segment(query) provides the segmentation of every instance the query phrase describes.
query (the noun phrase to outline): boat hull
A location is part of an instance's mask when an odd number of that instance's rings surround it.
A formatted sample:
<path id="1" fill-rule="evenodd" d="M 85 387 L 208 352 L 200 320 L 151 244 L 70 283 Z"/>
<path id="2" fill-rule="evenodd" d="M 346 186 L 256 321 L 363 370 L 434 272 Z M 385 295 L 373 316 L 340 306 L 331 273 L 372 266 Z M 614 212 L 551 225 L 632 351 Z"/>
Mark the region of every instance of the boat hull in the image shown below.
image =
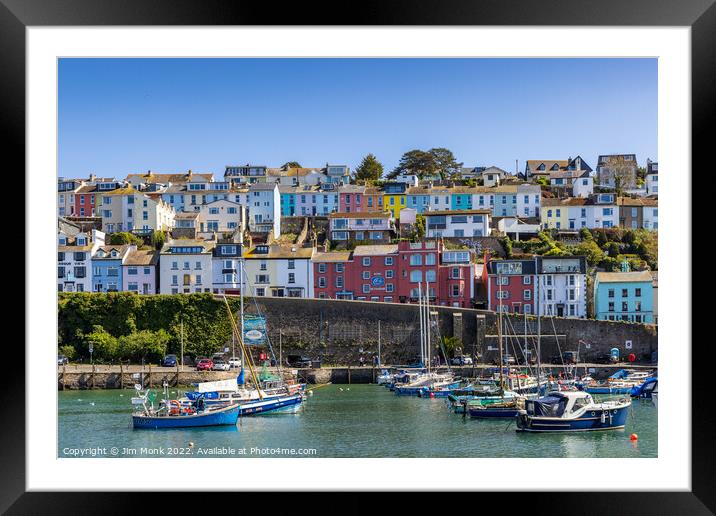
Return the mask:
<path id="1" fill-rule="evenodd" d="M 582 390 L 590 394 L 605 395 L 619 395 L 630 394 L 632 387 L 612 387 L 614 388 L 606 387 L 588 387 L 584 386 Z"/>
<path id="2" fill-rule="evenodd" d="M 197 427 L 236 425 L 239 415 L 240 409 L 240 405 L 233 405 L 222 409 L 198 414 L 174 416 L 165 416 L 133 415 L 133 428 L 138 429 L 186 428 Z"/>
<path id="3" fill-rule="evenodd" d="M 240 404 L 240 416 L 247 416 L 282 410 L 287 410 L 293 408 L 302 402 L 303 398 L 302 394 L 294 394 L 296 395 L 285 396 L 263 400 L 258 400 L 246 403 Z"/>
<path id="4" fill-rule="evenodd" d="M 561 418 L 555 417 L 533 416 L 526 414 L 520 414 L 517 418 L 517 430 L 528 432 L 576 432 L 624 429 L 628 413 L 629 405 L 621 407 L 608 409 L 588 410 L 580 416 L 575 418 Z M 605 417 L 601 417 L 604 412 Z"/>
<path id="5" fill-rule="evenodd" d="M 512 419 L 516 417 L 519 411 L 519 408 L 490 407 L 489 405 L 482 408 L 472 407 L 466 407 L 471 418 L 478 419 Z"/>

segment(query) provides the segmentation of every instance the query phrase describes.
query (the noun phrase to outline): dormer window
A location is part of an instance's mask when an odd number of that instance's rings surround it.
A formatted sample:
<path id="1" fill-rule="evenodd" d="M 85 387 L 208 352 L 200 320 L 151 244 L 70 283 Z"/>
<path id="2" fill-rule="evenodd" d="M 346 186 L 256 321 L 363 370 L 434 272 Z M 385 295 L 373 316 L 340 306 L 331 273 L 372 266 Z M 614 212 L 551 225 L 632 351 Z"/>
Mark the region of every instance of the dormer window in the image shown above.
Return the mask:
<path id="1" fill-rule="evenodd" d="M 59 245 L 63 245 L 62 246 L 66 245 L 67 241 L 68 240 L 64 237 L 60 237 L 59 240 Z"/>
<path id="2" fill-rule="evenodd" d="M 540 165 L 537 169 L 537 170 L 544 171 L 546 167 L 545 166 L 544 164 L 540 164 Z"/>
<path id="3" fill-rule="evenodd" d="M 77 238 L 77 244 L 78 246 L 82 246 L 86 245 L 86 240 L 83 238 Z"/>
<path id="4" fill-rule="evenodd" d="M 118 252 L 116 250 L 112 250 L 111 252 L 111 256 L 113 257 L 117 257 L 118 256 Z"/>
<path id="5" fill-rule="evenodd" d="M 103 250 L 99 250 L 97 253 L 97 254 L 100 258 L 104 258 L 105 256 L 105 252 Z"/>

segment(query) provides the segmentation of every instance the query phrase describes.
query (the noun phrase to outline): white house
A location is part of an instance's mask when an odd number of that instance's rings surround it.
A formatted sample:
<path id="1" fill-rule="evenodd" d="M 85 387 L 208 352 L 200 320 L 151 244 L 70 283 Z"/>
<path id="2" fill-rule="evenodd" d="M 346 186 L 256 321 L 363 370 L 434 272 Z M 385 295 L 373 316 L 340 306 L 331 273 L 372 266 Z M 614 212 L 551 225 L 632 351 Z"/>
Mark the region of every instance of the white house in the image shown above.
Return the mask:
<path id="1" fill-rule="evenodd" d="M 500 167 L 491 166 L 482 171 L 481 176 L 483 180 L 483 185 L 487 187 L 499 186 L 501 182 L 507 174 L 507 172 L 499 168 Z"/>
<path id="2" fill-rule="evenodd" d="M 91 233 L 80 232 L 74 233 L 65 228 L 60 228 L 58 232 L 58 292 L 92 292 L 92 264 L 91 259 L 96 250 L 105 243 L 105 233 L 93 229 Z"/>
<path id="3" fill-rule="evenodd" d="M 586 258 L 582 256 L 558 257 L 541 257 L 537 256 L 537 304 L 540 315 L 550 316 L 583 318 L 587 316 L 587 295 Z"/>
<path id="4" fill-rule="evenodd" d="M 424 214 L 426 218 L 426 236 L 429 238 L 444 237 L 478 237 L 489 236 L 491 231 L 490 226 L 490 210 L 462 210 L 458 211 L 431 211 Z"/>
<path id="5" fill-rule="evenodd" d="M 646 195 L 658 195 L 658 162 L 652 162 L 651 160 L 647 160 L 647 167 L 645 179 Z"/>
<path id="6" fill-rule="evenodd" d="M 597 194 L 588 198 L 542 199 L 541 216 L 542 227 L 546 229 L 577 230 L 584 228 L 592 229 L 617 227 L 619 223 L 619 211 L 616 201 L 615 194 Z"/>
<path id="7" fill-rule="evenodd" d="M 549 176 L 550 185 L 554 188 L 563 188 L 574 197 L 587 197 L 593 194 L 593 177 L 585 170 L 570 170 L 552 171 Z"/>
<path id="8" fill-rule="evenodd" d="M 316 248 L 303 248 L 295 246 L 263 245 L 258 245 L 244 254 L 245 277 L 247 293 L 260 297 L 296 297 L 309 298 L 313 297 L 313 276 L 312 257 Z"/>
<path id="9" fill-rule="evenodd" d="M 245 209 L 243 205 L 229 200 L 222 199 L 210 202 L 200 206 L 199 212 L 200 214 L 198 231 L 202 237 L 210 237 L 210 234 L 214 232 L 220 233 L 229 232 L 233 232 L 238 229 L 242 231 L 245 230 L 246 224 Z"/>
<path id="10" fill-rule="evenodd" d="M 248 194 L 248 201 L 247 205 L 250 230 L 256 232 L 268 232 L 273 231 L 274 238 L 280 236 L 281 220 L 281 209 L 279 188 L 277 183 L 255 183 L 250 186 Z"/>
<path id="11" fill-rule="evenodd" d="M 160 294 L 168 294 L 206 292 L 212 292 L 212 250 L 217 242 L 201 240 L 178 239 L 170 241 L 164 245 L 161 251 L 159 264 L 160 276 Z"/>
<path id="12" fill-rule="evenodd" d="M 242 240 L 242 236 L 238 231 L 228 239 L 219 239 L 212 251 L 212 286 L 214 293 L 241 294 L 241 271 L 240 262 L 243 250 Z"/>
<path id="13" fill-rule="evenodd" d="M 653 203 L 644 204 L 642 213 L 643 219 L 643 225 L 644 229 L 654 230 L 658 230 L 658 205 L 656 200 L 654 200 Z"/>

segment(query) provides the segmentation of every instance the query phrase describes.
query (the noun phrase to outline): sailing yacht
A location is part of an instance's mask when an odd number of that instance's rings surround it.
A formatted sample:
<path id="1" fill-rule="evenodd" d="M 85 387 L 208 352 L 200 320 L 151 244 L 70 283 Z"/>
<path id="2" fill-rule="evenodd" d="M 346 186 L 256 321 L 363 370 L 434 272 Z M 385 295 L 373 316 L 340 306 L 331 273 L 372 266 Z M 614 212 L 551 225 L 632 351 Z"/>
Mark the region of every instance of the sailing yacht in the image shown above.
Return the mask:
<path id="1" fill-rule="evenodd" d="M 459 387 L 460 381 L 455 379 L 453 374 L 449 371 L 446 373 L 439 373 L 431 371 L 431 330 L 432 326 L 431 322 L 429 300 L 429 285 L 426 281 L 425 294 L 424 298 L 422 292 L 421 283 L 418 287 L 419 316 L 420 324 L 420 339 L 421 363 L 427 365 L 427 371 L 416 374 L 412 380 L 406 383 L 395 385 L 394 392 L 398 395 L 404 395 L 419 396 L 425 389 L 432 390 L 441 390 L 455 388 Z"/>

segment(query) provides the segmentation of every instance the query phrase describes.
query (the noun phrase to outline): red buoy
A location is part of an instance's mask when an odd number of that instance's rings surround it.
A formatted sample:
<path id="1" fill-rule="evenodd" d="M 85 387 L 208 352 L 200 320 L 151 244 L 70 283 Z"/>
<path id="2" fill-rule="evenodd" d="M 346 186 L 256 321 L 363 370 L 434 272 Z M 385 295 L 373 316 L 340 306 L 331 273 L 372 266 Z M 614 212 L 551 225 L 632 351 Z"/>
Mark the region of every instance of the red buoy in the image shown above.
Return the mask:
<path id="1" fill-rule="evenodd" d="M 630 435 L 630 440 L 633 441 L 637 441 L 638 439 L 638 435 L 634 433 Z"/>

